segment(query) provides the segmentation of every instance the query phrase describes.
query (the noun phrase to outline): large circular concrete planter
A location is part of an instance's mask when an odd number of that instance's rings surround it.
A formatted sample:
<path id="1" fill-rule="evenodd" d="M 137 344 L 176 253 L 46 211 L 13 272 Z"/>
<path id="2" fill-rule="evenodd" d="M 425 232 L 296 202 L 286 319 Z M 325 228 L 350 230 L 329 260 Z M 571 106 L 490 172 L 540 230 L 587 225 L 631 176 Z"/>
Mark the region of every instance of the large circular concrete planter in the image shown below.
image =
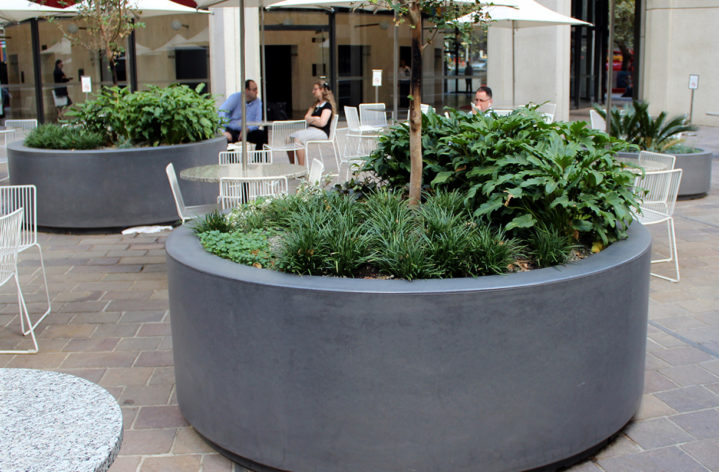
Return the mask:
<path id="1" fill-rule="evenodd" d="M 60 228 L 98 228 L 123 227 L 176 221 L 178 216 L 165 171 L 166 164 L 172 162 L 178 174 L 184 168 L 216 163 L 218 153 L 226 148 L 226 141 L 223 137 L 200 142 L 179 145 L 124 149 L 82 150 L 74 151 L 37 149 L 25 147 L 20 140 L 8 145 L 8 161 L 11 185 L 34 184 L 37 188 L 37 225 Z M 210 203 L 217 194 L 217 188 L 212 189 L 199 183 L 181 181 L 181 187 L 186 204 Z"/>
<path id="2" fill-rule="evenodd" d="M 711 151 L 699 150 L 701 152 L 685 154 L 679 154 L 673 153 L 676 157 L 675 168 L 679 168 L 683 169 L 678 196 L 680 198 L 696 198 L 705 196 L 710 190 L 711 186 L 711 180 L 712 160 L 713 154 Z M 617 154 L 623 157 L 638 158 L 638 153 L 627 153 L 621 152 Z"/>
<path id="3" fill-rule="evenodd" d="M 415 471 L 420 472 L 521 471 L 567 459 L 598 445 L 621 429 L 638 410 L 643 389 L 651 240 L 646 229 L 635 223 L 628 238 L 590 258 L 565 266 L 508 275 L 465 279 L 408 281 L 302 277 L 239 265 L 206 253 L 187 227 L 176 228 L 166 242 L 173 349 L 178 403 L 184 416 L 203 436 L 240 461 L 293 472 Z"/>

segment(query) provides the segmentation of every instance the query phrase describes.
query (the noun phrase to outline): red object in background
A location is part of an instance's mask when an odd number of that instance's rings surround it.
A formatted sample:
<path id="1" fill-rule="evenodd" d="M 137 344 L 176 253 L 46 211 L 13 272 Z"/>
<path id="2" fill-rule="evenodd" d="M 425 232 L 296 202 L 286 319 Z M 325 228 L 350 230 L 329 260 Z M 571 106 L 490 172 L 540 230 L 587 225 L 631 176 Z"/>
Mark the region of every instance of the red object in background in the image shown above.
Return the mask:
<path id="1" fill-rule="evenodd" d="M 35 0 L 35 3 L 58 8 L 63 8 L 71 5 L 76 2 L 73 0 Z M 175 3 L 194 8 L 198 7 L 193 0 L 170 0 Z"/>

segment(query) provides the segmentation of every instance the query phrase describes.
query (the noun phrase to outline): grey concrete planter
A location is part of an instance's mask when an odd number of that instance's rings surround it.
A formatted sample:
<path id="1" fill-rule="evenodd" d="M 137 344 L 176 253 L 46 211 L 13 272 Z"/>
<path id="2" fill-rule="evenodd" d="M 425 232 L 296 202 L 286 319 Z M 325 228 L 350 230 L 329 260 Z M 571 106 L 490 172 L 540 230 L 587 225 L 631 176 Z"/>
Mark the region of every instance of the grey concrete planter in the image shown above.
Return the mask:
<path id="1" fill-rule="evenodd" d="M 675 168 L 679 168 L 683 169 L 682 178 L 679 190 L 678 197 L 683 198 L 696 198 L 705 196 L 709 191 L 711 187 L 711 179 L 712 161 L 713 153 L 710 151 L 700 150 L 702 152 L 686 154 L 674 154 L 676 157 Z M 638 153 L 618 153 L 619 156 L 638 158 Z"/>
<path id="2" fill-rule="evenodd" d="M 638 410 L 643 389 L 651 240 L 647 230 L 635 223 L 627 240 L 612 245 L 600 254 L 574 264 L 516 274 L 469 279 L 405 281 L 302 277 L 239 265 L 206 253 L 187 227 L 176 228 L 166 242 L 173 349 L 178 403 L 185 418 L 205 437 L 242 461 L 295 472 L 418 471 L 487 472 L 524 470 L 564 460 L 599 444 L 622 428 Z"/>
<path id="3" fill-rule="evenodd" d="M 20 140 L 8 145 L 8 162 L 11 185 L 34 184 L 37 188 L 37 221 L 39 226 L 64 228 L 102 228 L 131 226 L 176 221 L 178 217 L 164 167 L 172 161 L 178 174 L 183 168 L 216 163 L 218 153 L 226 148 L 226 141 L 223 137 L 210 140 L 188 144 L 142 148 L 77 151 L 48 150 L 25 147 Z M 217 194 L 217 189 L 198 183 L 180 181 L 186 204 L 210 203 Z"/>

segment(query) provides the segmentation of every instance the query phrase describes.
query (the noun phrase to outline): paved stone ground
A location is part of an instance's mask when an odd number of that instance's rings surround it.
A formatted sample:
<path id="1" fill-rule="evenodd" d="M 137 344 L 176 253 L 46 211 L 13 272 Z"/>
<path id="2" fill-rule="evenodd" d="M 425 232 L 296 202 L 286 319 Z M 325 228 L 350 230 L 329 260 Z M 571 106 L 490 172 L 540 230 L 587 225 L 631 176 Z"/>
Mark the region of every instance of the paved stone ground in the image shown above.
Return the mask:
<path id="1" fill-rule="evenodd" d="M 103 385 L 116 397 L 124 412 L 125 434 L 122 450 L 110 472 L 142 471 L 149 472 L 245 471 L 213 451 L 182 418 L 175 399 L 164 247 L 165 233 L 146 235 L 42 233 L 40 237 L 46 262 L 54 311 L 39 328 L 40 354 L 21 356 L 0 356 L 0 367 L 27 367 L 54 370 L 75 374 Z M 707 198 L 678 202 L 675 216 L 682 275 L 681 283 L 673 284 L 653 277 L 651 283 L 645 390 L 641 408 L 633 422 L 612 443 L 593 458 L 572 468 L 571 472 L 621 471 L 674 472 L 719 471 L 719 293 L 716 282 L 719 278 L 719 159 L 714 164 L 715 183 Z M 14 290 L 6 285 L 0 292 L 0 346 L 7 348 L 28 342 L 19 339 Z M 37 255 L 33 253 L 21 255 L 22 284 L 32 311 L 40 312 L 42 305 Z M 719 128 L 703 128 L 695 139 L 719 154 Z M 663 232 L 655 228 L 655 252 L 662 253 Z"/>

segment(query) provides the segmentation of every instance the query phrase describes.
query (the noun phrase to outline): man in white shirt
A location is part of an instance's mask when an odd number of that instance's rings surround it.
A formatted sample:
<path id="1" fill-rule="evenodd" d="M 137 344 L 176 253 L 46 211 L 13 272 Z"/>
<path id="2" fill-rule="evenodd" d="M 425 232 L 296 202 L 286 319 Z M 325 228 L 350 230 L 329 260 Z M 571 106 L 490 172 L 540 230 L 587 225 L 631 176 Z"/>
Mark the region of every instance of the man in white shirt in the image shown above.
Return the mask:
<path id="1" fill-rule="evenodd" d="M 472 114 L 481 113 L 485 113 L 492 109 L 492 91 L 490 87 L 486 86 L 482 86 L 476 91 L 474 100 L 472 106 Z"/>

